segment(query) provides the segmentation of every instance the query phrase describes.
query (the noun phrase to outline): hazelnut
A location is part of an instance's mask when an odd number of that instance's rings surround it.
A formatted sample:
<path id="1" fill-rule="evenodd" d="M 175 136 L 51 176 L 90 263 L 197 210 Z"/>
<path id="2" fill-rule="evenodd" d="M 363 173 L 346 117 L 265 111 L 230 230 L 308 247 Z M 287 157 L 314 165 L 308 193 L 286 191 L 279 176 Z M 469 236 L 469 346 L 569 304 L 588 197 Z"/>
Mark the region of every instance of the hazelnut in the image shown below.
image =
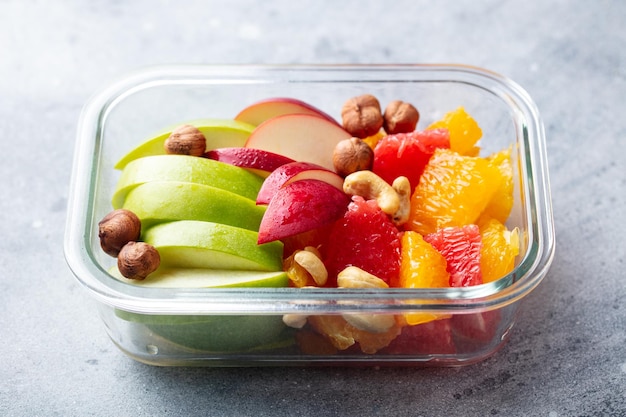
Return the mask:
<path id="1" fill-rule="evenodd" d="M 361 139 L 353 136 L 352 138 L 343 140 L 337 143 L 333 153 L 333 164 L 336 172 L 340 175 L 344 177 L 357 171 L 368 170 L 372 168 L 374 157 L 374 153 L 372 149 L 366 142 Z"/>
<path id="2" fill-rule="evenodd" d="M 344 129 L 354 136 L 361 138 L 365 138 L 374 135 L 380 130 L 383 125 L 383 119 L 379 101 L 373 96 L 369 94 L 358 96 L 348 100 L 344 105 L 341 112 L 343 125 Z"/>
<path id="3" fill-rule="evenodd" d="M 419 112 L 412 104 L 398 100 L 396 100 L 389 103 L 384 113 L 384 121 L 383 128 L 387 134 L 406 133 L 413 132 L 417 125 L 419 118 Z"/>
<path id="4" fill-rule="evenodd" d="M 160 256 L 155 247 L 144 242 L 133 242 L 126 243 L 119 253 L 117 263 L 120 273 L 126 278 L 131 279 L 142 280 L 159 267 L 160 263 Z"/>
<path id="5" fill-rule="evenodd" d="M 116 257 L 124 245 L 131 241 L 138 240 L 141 232 L 141 223 L 139 218 L 131 211 L 123 209 L 118 209 L 109 213 L 98 223 L 100 244 L 105 253 L 111 256 Z"/>
<path id="6" fill-rule="evenodd" d="M 164 147 L 167 154 L 173 154 L 199 156 L 204 155 L 206 148 L 206 139 L 202 132 L 196 127 L 189 125 L 181 125 L 173 130 L 169 137 L 165 140 Z"/>

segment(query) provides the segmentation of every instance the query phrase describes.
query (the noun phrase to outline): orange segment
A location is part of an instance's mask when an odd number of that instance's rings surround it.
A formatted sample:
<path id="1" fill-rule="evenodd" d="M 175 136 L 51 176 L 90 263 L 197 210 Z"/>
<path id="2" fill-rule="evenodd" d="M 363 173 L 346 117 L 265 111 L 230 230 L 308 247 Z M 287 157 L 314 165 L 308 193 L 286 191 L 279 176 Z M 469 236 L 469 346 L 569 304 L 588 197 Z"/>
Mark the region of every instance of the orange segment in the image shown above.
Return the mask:
<path id="1" fill-rule="evenodd" d="M 474 223 L 478 218 L 492 198 L 499 186 L 502 179 L 498 168 L 484 158 L 463 156 L 446 149 L 437 149 L 426 166 L 420 180 L 411 198 L 411 213 L 405 228 L 415 231 L 423 235 L 433 233 L 439 229 L 450 226 L 462 226 Z"/>
<path id="2" fill-rule="evenodd" d="M 399 282 L 398 286 L 406 288 L 426 288 L 449 287 L 449 274 L 446 269 L 447 265 L 445 258 L 417 232 L 408 231 L 403 234 L 401 243 L 402 251 L 402 258 Z M 432 321 L 441 318 L 441 315 L 437 315 L 428 313 L 408 313 L 404 315 L 404 322 L 408 325 L 415 325 Z"/>
<path id="3" fill-rule="evenodd" d="M 429 243 L 428 244 L 418 232 L 408 231 L 403 234 L 401 242 L 401 266 L 398 286 L 405 288 L 426 288 L 449 287 L 449 275 L 446 269 L 447 265 L 446 261 L 442 254 L 438 251 Z"/>
<path id="4" fill-rule="evenodd" d="M 467 113 L 463 107 L 460 107 L 453 111 L 446 113 L 442 119 L 430 125 L 427 129 L 445 128 L 449 130 L 450 136 L 450 149 L 451 149 L 463 155 L 472 156 L 478 155 L 479 149 L 476 144 L 482 136 L 482 131 L 477 122 Z"/>
<path id="5" fill-rule="evenodd" d="M 482 241 L 481 255 L 480 264 L 484 283 L 494 281 L 502 277 L 513 270 L 515 263 L 515 259 L 519 252 L 519 232 L 517 228 L 510 231 L 501 222 L 496 219 L 490 218 L 481 218 L 479 225 Z"/>
<path id="6" fill-rule="evenodd" d="M 381 130 L 373 135 L 370 136 L 362 139 L 362 140 L 370 146 L 370 148 L 374 149 L 379 141 L 387 134 L 385 132 L 382 128 Z"/>
<path id="7" fill-rule="evenodd" d="M 511 158 L 511 149 L 508 148 L 495 153 L 486 158 L 497 167 L 502 178 L 500 185 L 489 203 L 485 209 L 484 214 L 498 220 L 503 224 L 509 216 L 514 203 L 513 190 L 513 170 Z"/>
<path id="8" fill-rule="evenodd" d="M 411 326 L 428 323 L 433 321 L 451 317 L 451 314 L 442 314 L 420 313 L 406 313 L 402 316 L 404 316 L 404 320 L 406 324 Z"/>

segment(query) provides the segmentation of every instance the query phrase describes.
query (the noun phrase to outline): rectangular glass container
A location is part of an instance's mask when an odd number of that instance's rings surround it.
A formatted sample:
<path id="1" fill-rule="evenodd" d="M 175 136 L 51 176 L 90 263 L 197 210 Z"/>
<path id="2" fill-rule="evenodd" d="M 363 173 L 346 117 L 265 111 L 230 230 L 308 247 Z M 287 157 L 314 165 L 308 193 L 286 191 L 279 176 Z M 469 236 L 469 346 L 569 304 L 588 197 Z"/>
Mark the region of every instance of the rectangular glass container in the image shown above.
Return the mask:
<path id="1" fill-rule="evenodd" d="M 514 323 L 520 302 L 538 285 L 548 271 L 554 252 L 554 235 L 544 131 L 537 108 L 526 92 L 516 83 L 491 71 L 460 65 L 423 65 L 217 66 L 187 65 L 149 68 L 129 75 L 94 95 L 84 107 L 78 126 L 64 249 L 69 268 L 96 303 L 105 328 L 113 342 L 129 356 L 144 363 L 167 366 L 328 365 L 396 365 L 455 366 L 475 363 L 491 355 L 504 343 Z M 112 168 L 117 160 L 144 140 L 165 127 L 200 118 L 233 118 L 243 107 L 269 97 L 293 97 L 312 104 L 339 120 L 341 108 L 347 98 L 366 93 L 374 94 L 382 104 L 398 99 L 413 103 L 420 111 L 419 130 L 462 105 L 482 127 L 481 155 L 511 147 L 514 170 L 514 206 L 506 226 L 520 230 L 520 252 L 512 272 L 494 282 L 473 287 L 430 289 L 380 289 L 376 290 L 269 288 L 144 288 L 119 281 L 106 272 L 116 262 L 99 248 L 98 221 L 111 210 L 111 197 L 120 173 Z M 284 326 L 283 314 L 298 314 L 331 320 L 347 314 L 400 315 L 408 313 L 436 314 L 440 319 L 410 328 L 399 341 L 374 353 L 363 353 L 358 345 L 338 351 L 313 332 Z"/>

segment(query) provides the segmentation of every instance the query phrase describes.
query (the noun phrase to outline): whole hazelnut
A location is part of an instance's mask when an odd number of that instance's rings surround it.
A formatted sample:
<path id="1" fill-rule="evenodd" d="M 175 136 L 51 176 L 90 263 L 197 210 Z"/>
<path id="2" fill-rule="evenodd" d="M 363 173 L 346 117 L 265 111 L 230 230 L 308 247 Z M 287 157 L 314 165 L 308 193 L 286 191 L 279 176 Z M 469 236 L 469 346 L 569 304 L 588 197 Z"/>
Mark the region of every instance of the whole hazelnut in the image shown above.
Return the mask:
<path id="1" fill-rule="evenodd" d="M 200 156 L 204 155 L 206 148 L 206 139 L 203 133 L 196 127 L 189 125 L 181 125 L 174 129 L 164 143 L 164 147 L 167 154 L 189 155 L 196 156 Z"/>
<path id="2" fill-rule="evenodd" d="M 389 103 L 384 113 L 384 121 L 383 128 L 387 134 L 406 133 L 413 132 L 415 129 L 419 120 L 419 112 L 412 104 L 398 100 L 396 100 Z"/>
<path id="3" fill-rule="evenodd" d="M 129 279 L 143 280 L 151 273 L 158 269 L 160 262 L 160 255 L 155 247 L 144 242 L 133 242 L 126 243 L 119 253 L 117 263 L 118 269 L 123 276 Z"/>
<path id="4" fill-rule="evenodd" d="M 141 232 L 141 223 L 139 218 L 131 211 L 124 209 L 118 209 L 109 213 L 98 223 L 99 229 L 98 233 L 101 247 L 105 253 L 111 256 L 116 257 L 124 245 L 131 241 L 138 240 Z"/>
<path id="5" fill-rule="evenodd" d="M 372 149 L 366 142 L 361 139 L 353 136 L 352 138 L 343 140 L 337 143 L 333 153 L 333 163 L 336 173 L 344 177 L 354 172 L 364 170 L 368 170 L 372 168 L 374 157 L 374 153 Z"/>
<path id="6" fill-rule="evenodd" d="M 366 94 L 348 99 L 341 110 L 343 128 L 353 136 L 360 138 L 364 138 L 377 134 L 383 125 L 383 119 L 379 102 L 373 95 Z"/>

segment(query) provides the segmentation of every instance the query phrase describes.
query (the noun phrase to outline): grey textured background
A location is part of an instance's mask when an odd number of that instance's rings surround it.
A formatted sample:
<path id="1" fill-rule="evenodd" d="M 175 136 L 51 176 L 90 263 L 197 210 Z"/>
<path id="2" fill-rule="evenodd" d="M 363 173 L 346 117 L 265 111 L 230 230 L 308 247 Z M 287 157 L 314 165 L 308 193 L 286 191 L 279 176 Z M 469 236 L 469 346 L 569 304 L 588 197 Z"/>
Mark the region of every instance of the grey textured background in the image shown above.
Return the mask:
<path id="1" fill-rule="evenodd" d="M 0 196 L 0 416 L 294 416 L 372 416 L 622 416 L 626 414 L 626 283 L 625 278 L 626 152 L 626 2 L 616 0 L 582 1 L 314 1 L 67 1 L 0 0 Z M 448 62 L 471 64 L 499 72 L 522 84 L 536 101 L 546 125 L 557 239 L 557 254 L 547 278 L 524 302 L 519 320 L 507 345 L 493 357 L 475 366 L 457 369 L 353 369 L 331 368 L 207 369 L 155 368 L 136 363 L 119 352 L 107 338 L 86 292 L 79 287 L 64 262 L 62 244 L 76 125 L 82 106 L 92 93 L 131 70 L 162 63 L 444 63 Z"/>

